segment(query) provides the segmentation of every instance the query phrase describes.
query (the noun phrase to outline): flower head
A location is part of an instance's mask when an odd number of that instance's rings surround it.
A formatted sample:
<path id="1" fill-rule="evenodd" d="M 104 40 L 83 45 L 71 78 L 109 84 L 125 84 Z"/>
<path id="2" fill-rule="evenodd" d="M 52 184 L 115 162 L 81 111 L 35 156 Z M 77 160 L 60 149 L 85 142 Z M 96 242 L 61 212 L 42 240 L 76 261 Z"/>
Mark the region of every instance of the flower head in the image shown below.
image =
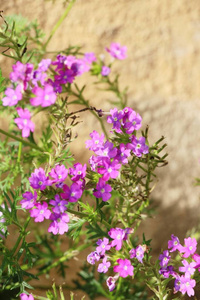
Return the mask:
<path id="1" fill-rule="evenodd" d="M 134 268 L 131 264 L 131 261 L 127 259 L 118 259 L 117 261 L 118 265 L 114 266 L 113 270 L 115 271 L 113 272 L 118 272 L 120 277 L 126 278 L 126 277 L 130 275 L 131 276 L 133 276 L 133 272 Z"/>
<path id="2" fill-rule="evenodd" d="M 127 48 L 126 46 L 122 46 L 118 43 L 111 43 L 110 48 L 106 48 L 106 51 L 110 53 L 111 56 L 117 59 L 122 60 L 126 58 L 126 54 Z"/>
<path id="3" fill-rule="evenodd" d="M 30 111 L 27 108 L 23 109 L 21 107 L 17 107 L 16 109 L 18 113 L 19 117 L 20 118 L 15 118 L 14 120 L 20 130 L 22 130 L 22 137 L 28 137 L 30 134 L 30 132 L 34 132 L 35 126 L 35 124 L 30 120 L 31 116 L 31 115 Z"/>

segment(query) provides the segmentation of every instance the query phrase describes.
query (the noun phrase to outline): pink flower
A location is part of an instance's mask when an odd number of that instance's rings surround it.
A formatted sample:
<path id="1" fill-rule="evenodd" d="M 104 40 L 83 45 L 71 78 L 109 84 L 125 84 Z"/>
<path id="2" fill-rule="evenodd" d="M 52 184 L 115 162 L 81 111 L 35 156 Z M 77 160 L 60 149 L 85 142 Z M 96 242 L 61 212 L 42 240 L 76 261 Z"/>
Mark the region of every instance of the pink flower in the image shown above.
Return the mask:
<path id="1" fill-rule="evenodd" d="M 116 250 L 120 250 L 122 246 L 122 243 L 125 237 L 125 230 L 124 230 L 120 228 L 111 228 L 109 232 L 108 231 L 108 235 L 114 240 L 111 243 L 111 247 L 115 247 L 116 245 Z"/>
<path id="2" fill-rule="evenodd" d="M 127 56 L 126 54 L 127 48 L 126 46 L 122 46 L 118 43 L 111 43 L 110 48 L 106 48 L 106 51 L 110 53 L 111 56 L 117 59 L 122 60 L 126 58 Z"/>
<path id="3" fill-rule="evenodd" d="M 119 265 L 114 266 L 113 270 L 115 271 L 113 272 L 118 272 L 120 277 L 126 278 L 126 277 L 130 275 L 131 276 L 133 276 L 133 272 L 134 268 L 131 264 L 131 261 L 127 259 L 118 259 L 117 262 Z"/>
<path id="4" fill-rule="evenodd" d="M 49 84 L 47 84 L 43 87 L 45 88 L 38 87 L 34 87 L 32 91 L 35 96 L 35 97 L 30 99 L 30 101 L 31 105 L 36 106 L 42 105 L 40 106 L 45 107 L 46 107 L 50 106 L 55 103 L 56 99 L 56 94 L 53 89 L 53 87 Z"/>
<path id="5" fill-rule="evenodd" d="M 32 295 L 28 295 L 24 293 L 23 293 L 21 294 L 20 295 L 20 299 L 23 300 L 34 300 L 34 297 Z"/>
<path id="6" fill-rule="evenodd" d="M 195 253 L 197 248 L 197 242 L 195 238 L 194 238 L 189 237 L 184 239 L 185 245 L 185 246 L 180 248 L 179 251 L 182 253 L 184 253 L 183 256 L 185 258 L 189 257 L 190 255 Z"/>
<path id="7" fill-rule="evenodd" d="M 61 235 L 68 231 L 68 228 L 69 216 L 65 213 L 61 214 L 52 214 L 50 218 L 54 221 L 49 225 L 48 232 L 52 232 L 55 235 L 59 233 Z"/>
<path id="8" fill-rule="evenodd" d="M 15 89 L 8 87 L 5 91 L 5 95 L 7 96 L 2 99 L 3 105 L 4 106 L 13 106 L 17 104 L 22 98 L 22 89 L 21 85 L 18 85 Z"/>
<path id="9" fill-rule="evenodd" d="M 30 120 L 31 116 L 31 114 L 29 110 L 27 108 L 23 109 L 21 107 L 17 107 L 16 109 L 18 113 L 19 117 L 20 118 L 15 118 L 14 121 L 17 125 L 20 130 L 22 130 L 22 137 L 28 137 L 30 134 L 30 132 L 34 132 L 35 126 L 35 124 Z"/>
<path id="10" fill-rule="evenodd" d="M 35 204 L 36 208 L 31 209 L 30 212 L 30 216 L 34 218 L 35 218 L 34 222 L 43 222 L 45 218 L 46 219 L 49 219 L 51 214 L 51 212 L 48 208 L 48 205 L 45 201 L 43 204 L 39 203 Z"/>

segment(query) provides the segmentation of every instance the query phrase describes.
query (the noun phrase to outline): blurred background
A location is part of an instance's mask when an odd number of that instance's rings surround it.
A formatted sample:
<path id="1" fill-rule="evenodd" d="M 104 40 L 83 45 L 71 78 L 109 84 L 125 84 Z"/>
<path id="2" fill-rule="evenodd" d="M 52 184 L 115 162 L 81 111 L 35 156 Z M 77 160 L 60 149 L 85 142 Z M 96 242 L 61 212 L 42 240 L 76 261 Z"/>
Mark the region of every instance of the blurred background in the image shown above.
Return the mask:
<path id="1" fill-rule="evenodd" d="M 111 42 L 117 42 L 128 47 L 128 57 L 123 61 L 116 62 L 114 70 L 120 74 L 120 85 L 122 89 L 128 86 L 128 105 L 140 113 L 143 118 L 143 129 L 149 124 L 150 142 L 154 142 L 163 135 L 168 146 L 166 150 L 169 154 L 167 166 L 159 169 L 158 175 L 158 183 L 152 194 L 157 213 L 142 225 L 140 232 L 145 232 L 147 240 L 152 238 L 152 245 L 155 254 L 167 247 L 167 241 L 172 233 L 178 236 L 183 241 L 187 231 L 200 224 L 200 187 L 194 187 L 195 177 L 200 177 L 200 37 L 200 0 L 194 0 L 100 0 L 77 0 L 69 14 L 52 39 L 48 47 L 48 51 L 61 50 L 71 45 L 81 45 L 84 52 L 93 52 L 98 56 L 105 52 L 104 48 L 109 46 Z M 4 17 L 13 14 L 21 15 L 29 21 L 37 20 L 47 37 L 51 30 L 62 14 L 68 1 L 22 0 L 0 0 Z M 76 157 L 84 163 L 89 156 L 86 150 L 84 142 L 88 137 L 89 132 L 96 127 L 96 120 L 87 117 L 87 122 L 83 123 L 79 133 L 80 138 L 72 147 Z M 86 95 L 92 105 L 108 110 L 112 107 L 106 100 L 116 100 L 107 93 L 97 93 L 92 85 L 88 84 Z M 4 76 L 8 76 L 11 70 L 10 60 L 0 55 L 0 64 Z M 5 120 L 1 120 L 0 126 L 5 126 Z M 80 79 L 87 83 L 87 77 Z M 83 149 L 80 156 L 80 146 Z"/>

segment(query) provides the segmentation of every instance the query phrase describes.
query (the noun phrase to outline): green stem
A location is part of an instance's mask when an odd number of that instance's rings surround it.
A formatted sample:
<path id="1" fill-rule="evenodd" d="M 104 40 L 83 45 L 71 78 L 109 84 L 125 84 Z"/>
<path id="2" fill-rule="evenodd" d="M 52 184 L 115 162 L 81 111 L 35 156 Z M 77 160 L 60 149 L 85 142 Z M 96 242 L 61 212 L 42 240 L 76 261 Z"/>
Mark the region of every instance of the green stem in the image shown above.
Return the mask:
<path id="1" fill-rule="evenodd" d="M 38 146 L 34 144 L 23 139 L 24 138 L 17 137 L 14 135 L 8 132 L 3 131 L 5 130 L 0 129 L 0 133 L 1 133 L 7 136 L 8 137 L 13 138 L 13 139 L 18 141 L 25 145 L 38 150 L 41 152 L 44 152 L 44 150 Z"/>
<path id="2" fill-rule="evenodd" d="M 53 28 L 49 36 L 49 37 L 44 45 L 43 49 L 44 49 L 45 52 L 47 47 L 47 46 L 55 33 L 64 20 L 67 16 L 76 0 L 71 0 L 71 1 L 66 9 L 63 14 Z"/>

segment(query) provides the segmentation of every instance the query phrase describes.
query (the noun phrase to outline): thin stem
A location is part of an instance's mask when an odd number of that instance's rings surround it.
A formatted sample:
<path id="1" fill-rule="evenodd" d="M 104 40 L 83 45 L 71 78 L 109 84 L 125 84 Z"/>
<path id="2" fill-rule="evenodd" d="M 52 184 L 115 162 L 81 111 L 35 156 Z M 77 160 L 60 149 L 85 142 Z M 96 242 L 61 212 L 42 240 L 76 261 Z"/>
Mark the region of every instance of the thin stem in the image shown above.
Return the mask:
<path id="1" fill-rule="evenodd" d="M 38 150 L 41 152 L 44 152 L 44 150 L 38 146 L 34 144 L 23 139 L 24 138 L 17 137 L 14 135 L 1 129 L 0 128 L 0 133 L 1 133 L 7 136 L 8 137 L 14 138 L 13 139 L 18 141 L 25 145 Z"/>
<path id="2" fill-rule="evenodd" d="M 55 33 L 62 23 L 67 16 L 76 0 L 71 0 L 71 1 L 66 9 L 63 14 L 53 28 L 49 36 L 49 37 L 44 45 L 43 50 L 46 51 L 47 46 Z"/>

